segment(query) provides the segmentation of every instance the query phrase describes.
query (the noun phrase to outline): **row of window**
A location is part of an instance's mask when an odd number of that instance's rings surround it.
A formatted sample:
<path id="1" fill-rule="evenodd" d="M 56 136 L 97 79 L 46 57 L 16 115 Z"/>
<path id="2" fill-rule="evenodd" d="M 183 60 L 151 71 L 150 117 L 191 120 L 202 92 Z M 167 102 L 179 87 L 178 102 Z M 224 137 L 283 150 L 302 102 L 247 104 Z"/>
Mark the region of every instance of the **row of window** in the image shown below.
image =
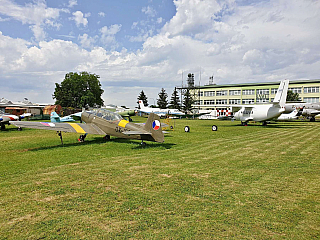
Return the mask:
<path id="1" fill-rule="evenodd" d="M 229 104 L 227 99 L 218 99 L 214 100 L 198 100 L 194 102 L 194 105 L 224 105 L 231 104 L 229 105 L 244 104 L 253 104 L 255 103 L 255 99 L 242 99 L 242 101 L 241 103 L 241 99 L 229 99 Z M 319 102 L 319 97 L 306 97 L 302 100 L 305 102 L 310 103 L 315 103 Z M 256 103 L 268 103 L 270 99 L 266 98 L 256 99 Z M 273 97 L 271 100 L 272 103 L 273 99 Z"/>
<path id="2" fill-rule="evenodd" d="M 228 94 L 228 90 L 221 90 L 217 91 L 201 91 L 197 94 L 201 97 L 204 96 L 206 97 L 213 96 L 227 96 Z M 269 89 L 256 89 L 258 90 L 252 89 L 245 89 L 243 90 L 242 91 L 242 95 L 253 95 L 257 94 L 264 95 L 269 95 Z M 319 93 L 319 87 L 304 87 L 303 90 L 304 93 Z M 237 96 L 241 95 L 241 90 L 229 90 L 229 95 L 232 96 Z M 294 88 L 290 88 L 288 89 L 294 93 L 302 93 L 302 87 L 296 87 Z M 271 94 L 276 94 L 277 92 L 277 88 L 272 88 L 271 90 Z"/>

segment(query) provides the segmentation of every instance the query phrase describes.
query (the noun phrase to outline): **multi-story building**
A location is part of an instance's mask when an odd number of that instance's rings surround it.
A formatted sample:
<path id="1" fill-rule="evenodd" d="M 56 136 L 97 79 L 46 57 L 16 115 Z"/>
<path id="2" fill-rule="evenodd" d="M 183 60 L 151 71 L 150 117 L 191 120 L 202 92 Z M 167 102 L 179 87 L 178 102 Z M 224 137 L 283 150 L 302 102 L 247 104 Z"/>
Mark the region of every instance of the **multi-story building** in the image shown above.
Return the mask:
<path id="1" fill-rule="evenodd" d="M 245 104 L 255 104 L 272 102 L 275 96 L 280 83 L 280 82 L 247 83 L 243 84 L 208 85 L 193 87 L 195 99 L 194 107 L 203 110 L 229 110 L 230 105 Z M 320 79 L 315 80 L 298 80 L 290 81 L 288 89 L 295 93 L 298 93 L 302 101 L 305 102 L 312 103 L 319 102 L 320 98 Z"/>

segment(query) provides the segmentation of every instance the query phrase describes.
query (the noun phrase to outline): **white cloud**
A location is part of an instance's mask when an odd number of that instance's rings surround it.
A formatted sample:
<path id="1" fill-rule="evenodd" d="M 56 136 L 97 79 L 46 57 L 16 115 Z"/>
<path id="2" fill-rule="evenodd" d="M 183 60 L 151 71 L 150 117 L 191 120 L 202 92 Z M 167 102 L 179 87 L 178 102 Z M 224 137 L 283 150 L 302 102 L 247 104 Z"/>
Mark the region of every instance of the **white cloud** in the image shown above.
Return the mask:
<path id="1" fill-rule="evenodd" d="M 152 7 L 148 6 L 147 7 L 143 7 L 141 11 L 147 15 L 147 16 L 151 17 L 155 17 L 157 13 L 156 12 Z"/>
<path id="2" fill-rule="evenodd" d="M 104 12 L 100 12 L 98 13 L 99 17 L 105 17 L 105 13 Z"/>
<path id="3" fill-rule="evenodd" d="M 56 22 L 60 15 L 60 12 L 66 12 L 66 9 L 48 8 L 44 0 L 39 0 L 32 3 L 28 3 L 23 6 L 17 4 L 12 1 L 8 0 L 0 0 L 0 13 L 12 19 L 22 22 L 22 24 L 26 24 L 30 25 L 30 29 L 32 30 L 37 41 L 42 40 L 46 37 L 45 30 L 43 29 L 47 26 L 50 26 L 58 28 L 60 25 Z"/>
<path id="4" fill-rule="evenodd" d="M 81 24 L 85 27 L 87 26 L 88 22 L 87 18 L 85 18 L 83 13 L 81 11 L 77 11 L 72 13 L 73 17 L 68 18 L 71 20 L 74 20 L 78 28 L 79 27 L 81 26 Z"/>
<path id="5" fill-rule="evenodd" d="M 79 34 L 78 40 L 79 38 L 82 47 L 85 48 L 93 48 L 96 41 L 96 37 L 92 38 L 94 37 L 91 37 L 87 34 L 83 34 L 81 37 Z"/>
<path id="6" fill-rule="evenodd" d="M 77 0 L 69 0 L 69 2 L 68 7 L 71 8 L 77 5 L 78 5 Z"/>
<path id="7" fill-rule="evenodd" d="M 114 24 L 109 27 L 105 26 L 100 29 L 101 37 L 100 41 L 106 46 L 111 45 L 117 45 L 116 42 L 115 36 L 121 29 L 122 25 L 120 24 Z"/>

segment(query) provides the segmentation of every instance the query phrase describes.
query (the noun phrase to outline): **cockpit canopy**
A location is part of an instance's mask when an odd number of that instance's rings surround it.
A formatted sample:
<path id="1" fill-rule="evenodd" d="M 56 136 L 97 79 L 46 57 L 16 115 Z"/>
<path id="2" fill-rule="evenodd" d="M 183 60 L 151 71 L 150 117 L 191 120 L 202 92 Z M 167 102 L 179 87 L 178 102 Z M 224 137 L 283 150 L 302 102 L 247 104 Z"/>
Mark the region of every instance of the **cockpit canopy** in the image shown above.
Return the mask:
<path id="1" fill-rule="evenodd" d="M 88 112 L 95 115 L 96 116 L 104 119 L 109 121 L 113 121 L 122 120 L 123 118 L 118 113 L 114 112 L 112 112 L 108 110 L 101 108 L 95 108 L 97 109 L 92 109 L 88 111 L 86 112 Z"/>

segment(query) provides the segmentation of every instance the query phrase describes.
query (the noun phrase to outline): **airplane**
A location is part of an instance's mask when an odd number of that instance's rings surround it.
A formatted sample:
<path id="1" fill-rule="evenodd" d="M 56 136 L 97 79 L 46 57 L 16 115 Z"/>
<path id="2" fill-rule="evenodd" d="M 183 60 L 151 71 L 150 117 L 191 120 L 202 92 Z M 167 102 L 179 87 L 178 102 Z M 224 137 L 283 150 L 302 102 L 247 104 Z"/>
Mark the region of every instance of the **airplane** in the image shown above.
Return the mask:
<path id="1" fill-rule="evenodd" d="M 132 121 L 131 116 L 134 116 L 136 112 L 136 110 L 123 107 L 119 107 L 115 105 L 111 104 L 108 105 L 104 107 L 102 107 L 108 110 L 113 112 L 117 112 L 120 115 L 125 118 L 129 118 L 127 119 L 131 122 Z"/>
<path id="2" fill-rule="evenodd" d="M 280 116 L 285 110 L 285 105 L 288 88 L 289 80 L 281 80 L 277 93 L 272 104 L 265 104 L 243 105 L 239 105 L 233 106 L 233 109 L 239 109 L 234 115 L 234 119 L 239 120 L 243 126 L 247 126 L 249 121 L 253 121 L 262 122 L 264 126 L 267 125 L 267 121 Z"/>
<path id="3" fill-rule="evenodd" d="M 287 103 L 285 106 L 286 111 L 290 111 L 293 109 L 299 109 L 299 116 L 304 116 L 311 117 L 310 120 L 312 122 L 316 121 L 315 120 L 315 116 L 319 114 L 320 114 L 320 103 L 309 103 L 301 102 L 298 102 L 294 103 Z"/>
<path id="4" fill-rule="evenodd" d="M 143 146 L 147 145 L 144 141 L 164 142 L 164 132 L 163 134 L 160 121 L 160 117 L 155 114 L 151 113 L 146 122 L 145 125 L 136 124 L 125 120 L 118 114 L 101 108 L 98 108 L 86 111 L 83 111 L 81 115 L 81 119 L 83 123 L 63 123 L 41 122 L 19 121 L 21 122 L 9 122 L 19 128 L 23 127 L 56 131 L 60 137 L 62 145 L 63 143 L 61 132 L 75 132 L 81 134 L 78 140 L 83 143 L 87 134 L 105 135 L 104 139 L 109 140 L 111 135 L 112 136 L 123 138 L 141 140 L 141 145 Z"/>
<path id="5" fill-rule="evenodd" d="M 299 112 L 301 112 L 296 109 L 295 109 L 290 113 L 282 113 L 277 119 L 277 120 L 284 121 L 288 121 L 298 119 L 299 115 Z"/>
<path id="6" fill-rule="evenodd" d="M 146 107 L 141 99 L 140 101 L 139 99 L 139 103 L 140 109 L 138 111 L 149 114 L 152 113 L 154 113 L 161 117 L 163 117 L 167 115 L 184 116 L 185 116 L 185 113 L 182 112 L 177 109 L 168 109 L 154 108 Z"/>
<path id="7" fill-rule="evenodd" d="M 24 118 L 32 115 L 29 113 L 25 113 L 19 116 L 5 113 L 1 111 L 0 112 L 0 124 L 1 128 L 0 128 L 1 130 L 5 130 L 5 125 L 10 125 L 9 121 L 19 121 Z"/>
<path id="8" fill-rule="evenodd" d="M 54 112 L 51 112 L 50 117 L 50 121 L 53 122 L 70 122 L 75 121 L 75 119 L 79 118 L 80 120 L 81 116 L 81 112 L 80 112 L 73 114 L 63 117 L 59 117 L 59 116 L 56 112 L 52 111 Z"/>

